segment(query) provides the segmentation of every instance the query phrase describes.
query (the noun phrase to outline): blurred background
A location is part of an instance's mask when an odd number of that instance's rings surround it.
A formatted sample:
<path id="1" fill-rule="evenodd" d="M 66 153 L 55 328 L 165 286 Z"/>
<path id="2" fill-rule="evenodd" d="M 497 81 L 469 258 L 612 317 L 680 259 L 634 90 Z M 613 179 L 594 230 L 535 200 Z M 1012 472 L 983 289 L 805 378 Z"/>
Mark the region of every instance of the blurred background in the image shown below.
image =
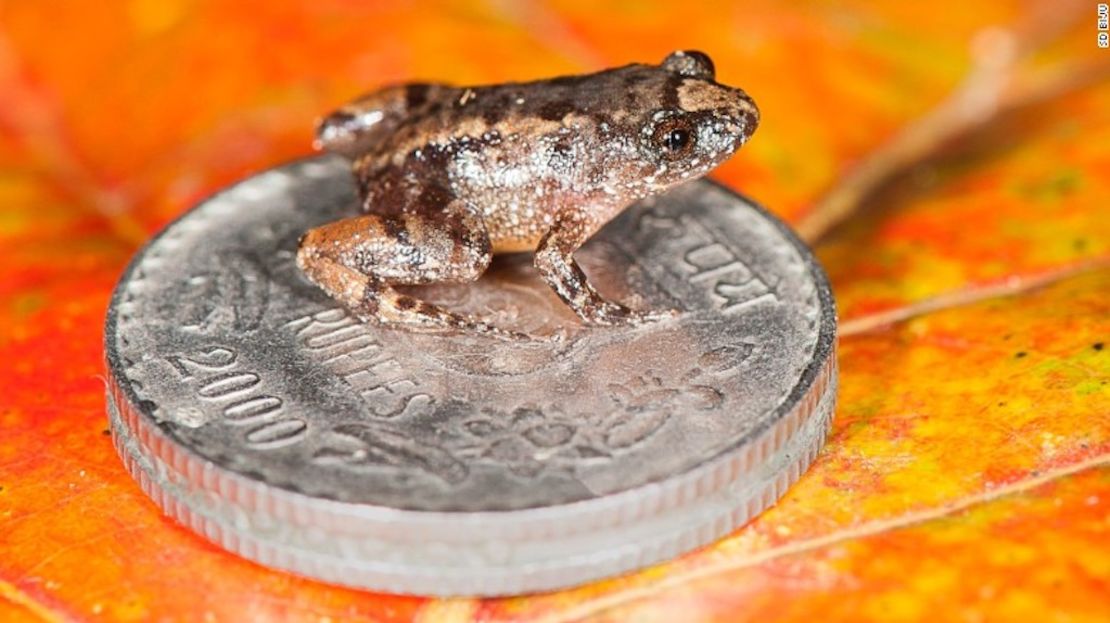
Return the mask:
<path id="1" fill-rule="evenodd" d="M 1107 620 L 1110 616 L 1110 351 L 1110 50 L 1099 47 L 1098 3 L 1082 1 L 906 2 L 431 2 L 123 0 L 111 3 L 0 0 L 0 392 L 0 620 L 660 620 Z M 151 234 L 212 191 L 271 166 L 310 154 L 314 119 L 356 95 L 387 83 L 418 80 L 481 84 L 586 72 L 631 62 L 656 62 L 675 49 L 700 49 L 714 58 L 720 82 L 745 88 L 759 104 L 764 118 L 752 142 L 712 175 L 790 221 L 814 248 L 830 274 L 842 319 L 840 404 L 829 444 L 811 471 L 766 515 L 715 545 L 647 571 L 564 592 L 503 600 L 429 600 L 346 591 L 269 570 L 227 555 L 164 519 L 125 473 L 104 433 L 101 326 L 111 288 L 127 260 Z"/>

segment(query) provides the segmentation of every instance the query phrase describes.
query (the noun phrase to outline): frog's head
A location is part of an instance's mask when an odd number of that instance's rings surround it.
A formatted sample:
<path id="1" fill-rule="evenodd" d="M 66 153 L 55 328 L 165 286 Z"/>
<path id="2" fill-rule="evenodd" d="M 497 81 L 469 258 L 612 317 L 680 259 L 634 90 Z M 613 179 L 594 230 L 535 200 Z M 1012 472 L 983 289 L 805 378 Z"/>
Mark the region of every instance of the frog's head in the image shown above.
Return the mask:
<path id="1" fill-rule="evenodd" d="M 646 112 L 640 122 L 640 151 L 653 186 L 662 189 L 702 175 L 726 160 L 749 139 L 759 123 L 759 112 L 753 100 L 743 90 L 716 83 L 713 63 L 706 54 L 695 51 L 677 51 L 668 56 L 657 69 L 664 78 L 659 87 L 664 90 L 658 99 L 664 105 Z"/>

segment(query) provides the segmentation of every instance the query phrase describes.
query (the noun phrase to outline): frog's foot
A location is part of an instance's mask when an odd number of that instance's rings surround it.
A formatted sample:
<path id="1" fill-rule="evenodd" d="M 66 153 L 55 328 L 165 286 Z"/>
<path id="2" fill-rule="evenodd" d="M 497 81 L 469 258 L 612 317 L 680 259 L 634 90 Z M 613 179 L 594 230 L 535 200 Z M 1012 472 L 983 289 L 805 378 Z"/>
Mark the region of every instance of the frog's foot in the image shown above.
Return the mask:
<path id="1" fill-rule="evenodd" d="M 386 325 L 400 326 L 414 332 L 431 333 L 465 333 L 478 334 L 513 341 L 526 341 L 534 339 L 526 334 L 497 327 L 478 318 L 449 311 L 437 305 L 399 293 L 391 287 L 383 284 L 370 284 L 364 292 L 362 304 L 354 310 L 364 321 L 375 321 Z"/>
<path id="2" fill-rule="evenodd" d="M 534 263 L 541 276 L 566 305 L 571 308 L 585 324 L 597 326 L 633 326 L 673 318 L 678 313 L 671 310 L 634 310 L 621 304 L 607 300 L 595 290 L 573 257 L 573 252 L 599 227 L 599 223 L 586 220 L 581 214 L 567 213 L 556 220 L 552 229 L 544 236 L 535 252 Z"/>
<path id="3" fill-rule="evenodd" d="M 490 246 L 482 222 L 462 212 L 428 216 L 408 214 L 394 216 L 367 215 L 345 219 L 310 230 L 301 240 L 297 255 L 297 265 L 309 279 L 363 320 L 424 333 L 472 333 L 510 340 L 532 339 L 524 334 L 496 327 L 480 319 L 456 313 L 396 291 L 393 286 L 476 280 L 490 263 Z"/>
<path id="4" fill-rule="evenodd" d="M 597 326 L 636 326 L 675 318 L 680 313 L 676 310 L 635 310 L 618 303 L 602 300 L 598 305 L 585 305 L 579 315 L 586 324 Z"/>

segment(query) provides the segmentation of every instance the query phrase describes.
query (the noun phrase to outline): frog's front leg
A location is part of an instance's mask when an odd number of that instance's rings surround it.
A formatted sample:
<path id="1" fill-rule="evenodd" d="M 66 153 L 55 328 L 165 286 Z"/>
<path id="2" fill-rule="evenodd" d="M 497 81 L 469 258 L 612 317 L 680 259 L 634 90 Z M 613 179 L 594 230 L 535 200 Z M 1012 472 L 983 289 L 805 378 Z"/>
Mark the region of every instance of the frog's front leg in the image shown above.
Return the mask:
<path id="1" fill-rule="evenodd" d="M 491 245 L 485 226 L 478 216 L 454 202 L 445 211 L 428 214 L 407 213 L 392 215 L 369 214 L 345 219 L 312 229 L 301 238 L 296 262 L 307 277 L 363 320 L 398 325 L 420 332 L 470 331 L 504 338 L 519 339 L 527 336 L 498 328 L 480 320 L 452 312 L 396 291 L 392 286 L 473 281 L 483 273 L 491 261 Z"/>
<path id="2" fill-rule="evenodd" d="M 604 224 L 581 210 L 561 212 L 552 227 L 541 239 L 535 251 L 534 263 L 542 278 L 569 307 L 587 324 L 607 326 L 623 324 L 637 324 L 674 317 L 675 311 L 639 311 L 605 299 L 595 290 L 573 257 L 573 253 Z"/>

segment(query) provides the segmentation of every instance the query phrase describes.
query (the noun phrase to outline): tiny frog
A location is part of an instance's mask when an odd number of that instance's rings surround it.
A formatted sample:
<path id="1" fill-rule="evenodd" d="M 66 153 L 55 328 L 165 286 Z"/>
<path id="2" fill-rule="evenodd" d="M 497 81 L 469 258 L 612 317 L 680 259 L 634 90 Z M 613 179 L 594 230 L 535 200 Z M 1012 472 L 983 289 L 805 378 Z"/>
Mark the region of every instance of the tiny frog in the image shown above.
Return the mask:
<path id="1" fill-rule="evenodd" d="M 426 332 L 471 331 L 504 337 L 525 337 L 471 316 L 462 315 L 396 291 L 393 286 L 476 280 L 487 268 L 493 254 L 534 251 L 534 264 L 545 282 L 588 325 L 634 324 L 673 316 L 673 312 L 634 310 L 600 296 L 572 256 L 601 227 L 634 202 L 701 175 L 723 162 L 751 136 L 759 122 L 759 110 L 745 91 L 716 83 L 713 61 L 700 51 L 677 51 L 666 57 L 660 65 L 633 64 L 592 74 L 480 87 L 417 83 L 387 87 L 354 100 L 318 122 L 316 147 L 351 158 L 363 214 L 313 228 L 301 238 L 296 263 L 308 278 L 364 320 Z"/>

